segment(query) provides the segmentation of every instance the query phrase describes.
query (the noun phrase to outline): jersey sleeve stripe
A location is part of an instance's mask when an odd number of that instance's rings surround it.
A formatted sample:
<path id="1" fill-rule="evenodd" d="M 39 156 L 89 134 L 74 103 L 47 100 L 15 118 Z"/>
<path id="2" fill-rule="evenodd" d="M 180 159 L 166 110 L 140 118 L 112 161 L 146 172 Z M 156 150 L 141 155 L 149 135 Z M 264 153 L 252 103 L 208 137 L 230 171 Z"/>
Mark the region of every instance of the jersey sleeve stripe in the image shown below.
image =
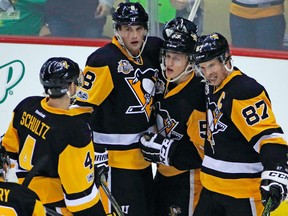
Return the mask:
<path id="1" fill-rule="evenodd" d="M 205 156 L 203 160 L 202 166 L 219 172 L 228 173 L 232 173 L 230 174 L 237 173 L 245 173 L 249 174 L 258 173 L 262 171 L 263 171 L 263 166 L 260 162 L 254 163 L 231 162 L 220 160 L 214 159 L 208 156 Z"/>

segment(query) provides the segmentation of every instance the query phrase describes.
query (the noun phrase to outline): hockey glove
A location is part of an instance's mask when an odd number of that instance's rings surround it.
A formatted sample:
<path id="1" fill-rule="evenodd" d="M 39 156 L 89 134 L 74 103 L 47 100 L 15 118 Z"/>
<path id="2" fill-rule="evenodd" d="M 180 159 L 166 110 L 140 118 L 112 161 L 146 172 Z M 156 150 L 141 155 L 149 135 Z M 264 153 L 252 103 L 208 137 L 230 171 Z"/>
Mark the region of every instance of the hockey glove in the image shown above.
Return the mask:
<path id="1" fill-rule="evenodd" d="M 95 170 L 95 182 L 97 187 L 99 188 L 101 180 L 101 176 L 104 175 L 107 179 L 108 170 L 109 172 L 108 159 L 108 150 L 107 152 L 106 148 L 104 152 L 94 152 L 95 158 L 94 166 Z"/>
<path id="2" fill-rule="evenodd" d="M 165 165 L 169 166 L 169 156 L 171 145 L 172 145 L 174 141 L 166 138 L 163 135 L 159 134 L 149 133 L 145 133 L 145 134 L 141 136 L 139 141 L 140 141 L 141 150 L 145 159 L 145 160 L 156 163 L 161 163 Z"/>
<path id="3" fill-rule="evenodd" d="M 269 198 L 271 197 L 272 201 L 271 210 L 269 211 L 274 211 L 280 204 L 281 202 L 285 200 L 287 196 L 288 178 L 288 166 L 286 165 L 276 166 L 276 170 L 271 170 L 263 171 L 263 172 L 261 176 L 262 179 L 260 188 L 262 199 L 262 203 L 265 207 L 267 203 Z"/>

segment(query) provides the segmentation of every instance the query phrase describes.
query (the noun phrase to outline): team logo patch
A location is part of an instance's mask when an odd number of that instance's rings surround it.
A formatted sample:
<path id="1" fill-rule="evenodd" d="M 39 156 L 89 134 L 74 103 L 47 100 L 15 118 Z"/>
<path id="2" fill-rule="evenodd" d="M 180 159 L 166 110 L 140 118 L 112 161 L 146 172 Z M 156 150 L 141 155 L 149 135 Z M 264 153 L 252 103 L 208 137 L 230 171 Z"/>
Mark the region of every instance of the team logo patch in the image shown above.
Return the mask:
<path id="1" fill-rule="evenodd" d="M 118 62 L 118 66 L 117 69 L 118 73 L 128 74 L 132 71 L 134 70 L 133 67 L 128 60 L 121 60 Z"/>
<path id="2" fill-rule="evenodd" d="M 219 39 L 219 35 L 215 33 L 211 35 L 210 38 L 217 40 Z"/>
<path id="3" fill-rule="evenodd" d="M 93 181 L 94 181 L 94 175 L 95 174 L 92 173 L 88 174 L 86 178 L 87 178 L 87 180 L 89 183 Z"/>
<path id="4" fill-rule="evenodd" d="M 80 98 L 82 100 L 88 100 L 89 96 L 88 93 L 83 91 L 79 89 L 76 94 L 78 98 Z"/>

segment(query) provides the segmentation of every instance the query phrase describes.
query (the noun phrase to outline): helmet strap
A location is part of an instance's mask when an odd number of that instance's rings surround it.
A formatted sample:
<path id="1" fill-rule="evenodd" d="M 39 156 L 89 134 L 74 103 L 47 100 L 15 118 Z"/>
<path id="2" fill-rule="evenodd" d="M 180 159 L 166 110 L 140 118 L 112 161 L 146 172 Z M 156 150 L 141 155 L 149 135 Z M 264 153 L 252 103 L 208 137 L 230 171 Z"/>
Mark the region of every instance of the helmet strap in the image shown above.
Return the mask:
<path id="1" fill-rule="evenodd" d="M 223 64 L 225 68 L 228 72 L 229 73 L 231 73 L 234 69 L 233 70 L 234 67 L 232 59 L 230 55 L 226 56 L 225 61 L 223 61 Z M 230 63 L 230 68 L 228 68 L 227 64 Z"/>
<path id="2" fill-rule="evenodd" d="M 171 83 L 175 82 L 181 78 L 183 76 L 193 72 L 194 68 L 195 68 L 194 64 L 192 64 L 189 62 L 184 71 L 181 73 L 176 77 L 172 79 L 168 79 L 165 74 L 166 70 L 166 66 L 164 65 L 163 60 L 160 65 L 162 70 L 162 74 L 164 78 L 167 82 L 171 82 Z"/>
<path id="3" fill-rule="evenodd" d="M 142 45 L 138 55 L 137 56 L 133 56 L 127 48 L 124 42 L 123 41 L 121 36 L 119 35 L 118 30 L 117 31 L 114 27 L 114 34 L 118 40 L 120 45 L 121 45 L 123 49 L 125 49 L 129 56 L 133 58 L 133 59 L 138 58 L 140 57 L 145 47 L 148 37 L 148 33 L 146 34 Z"/>

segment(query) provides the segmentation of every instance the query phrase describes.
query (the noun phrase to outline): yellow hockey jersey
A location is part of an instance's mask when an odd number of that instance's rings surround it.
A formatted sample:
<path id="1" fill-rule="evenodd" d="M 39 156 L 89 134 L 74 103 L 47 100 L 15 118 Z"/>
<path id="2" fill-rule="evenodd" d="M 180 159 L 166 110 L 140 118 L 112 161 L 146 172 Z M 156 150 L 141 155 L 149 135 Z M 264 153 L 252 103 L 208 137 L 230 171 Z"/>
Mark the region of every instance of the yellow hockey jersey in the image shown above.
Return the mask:
<path id="1" fill-rule="evenodd" d="M 2 142 L 14 164 L 15 164 L 19 183 L 22 183 L 27 175 L 34 165 L 38 166 L 41 160 L 44 165 L 39 167 L 35 176 L 29 184 L 29 188 L 36 192 L 43 204 L 56 207 L 65 207 L 76 215 L 80 211 L 87 212 L 87 215 L 97 215 L 102 214 L 96 211 L 96 205 L 99 201 L 100 197 L 96 186 L 94 182 L 94 148 L 91 137 L 91 131 L 86 120 L 83 119 L 83 115 L 91 114 L 92 108 L 72 108 L 68 110 L 53 108 L 47 105 L 47 99 L 42 97 L 35 96 L 26 98 L 17 105 L 13 113 L 13 118 L 5 135 Z M 42 161 L 46 156 L 47 158 L 44 162 Z"/>
<path id="2" fill-rule="evenodd" d="M 253 79 L 249 77 L 236 68 L 234 70 L 222 83 L 219 87 L 206 86 L 207 102 L 207 137 L 204 150 L 205 154 L 201 169 L 201 181 L 204 187 L 211 191 L 237 198 L 241 198 L 256 197 L 260 200 L 260 188 L 261 174 L 264 169 L 263 162 L 260 157 L 261 148 L 266 145 L 288 146 L 283 137 L 283 132 L 281 128 L 277 123 L 271 107 L 271 103 L 268 94 L 263 86 Z M 274 163 L 269 157 L 269 152 L 265 158 L 268 161 L 264 164 Z M 286 153 L 278 151 L 278 158 L 284 157 Z"/>

